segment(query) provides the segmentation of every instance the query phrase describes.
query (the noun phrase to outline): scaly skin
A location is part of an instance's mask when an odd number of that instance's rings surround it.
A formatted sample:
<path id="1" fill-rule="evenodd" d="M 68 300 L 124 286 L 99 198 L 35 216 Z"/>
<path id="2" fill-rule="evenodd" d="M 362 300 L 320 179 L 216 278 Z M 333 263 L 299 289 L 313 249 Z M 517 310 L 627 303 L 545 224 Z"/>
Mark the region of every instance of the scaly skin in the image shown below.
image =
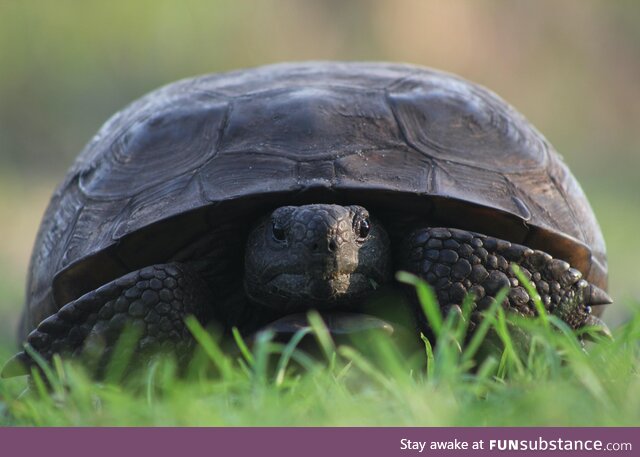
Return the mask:
<path id="1" fill-rule="evenodd" d="M 517 278 L 511 266 L 512 263 L 518 265 L 522 273 L 535 287 L 546 310 L 562 319 L 574 329 L 587 325 L 605 325 L 591 314 L 591 306 L 610 303 L 610 299 L 605 292 L 583 279 L 580 271 L 571 267 L 567 262 L 554 258 L 547 253 L 503 240 L 481 234 L 463 230 L 443 228 L 422 228 L 410 233 L 400 250 L 401 268 L 415 273 L 423 278 L 434 287 L 440 304 L 446 311 L 461 304 L 468 292 L 474 296 L 474 310 L 482 311 L 490 306 L 498 292 L 503 288 L 508 288 L 508 294 L 503 307 L 524 316 L 533 316 L 537 314 L 532 298 Z"/>
<path id="2" fill-rule="evenodd" d="M 212 297 L 205 283 L 200 280 L 188 266 L 178 263 L 149 266 L 123 276 L 65 305 L 56 313 L 44 320 L 27 336 L 27 343 L 46 360 L 50 360 L 56 353 L 78 357 L 86 347 L 92 346 L 101 348 L 100 359 L 93 364 L 99 373 L 109 361 L 112 349 L 127 324 L 141 334 L 132 355 L 137 359 L 158 350 L 171 350 L 180 355 L 187 354 L 194 341 L 184 323 L 184 318 L 191 314 L 204 321 L 211 315 Z M 26 370 L 33 362 L 26 352 L 19 352 L 3 368 L 3 377 L 26 374 Z"/>
<path id="3" fill-rule="evenodd" d="M 289 206 L 279 208 L 258 223 L 248 237 L 245 258 L 244 288 L 252 316 L 273 313 L 273 319 L 306 311 L 311 308 L 340 311 L 353 310 L 374 292 L 378 284 L 389 282 L 392 269 L 389 239 L 384 228 L 361 206 L 315 204 L 297 207 Z M 396 269 L 408 270 L 422 277 L 434 287 L 441 306 L 446 310 L 460 305 L 468 292 L 475 296 L 475 308 L 479 311 L 488 307 L 502 287 L 510 288 L 504 307 L 525 316 L 533 316 L 536 312 L 531 298 L 511 269 L 510 264 L 515 262 L 535 286 L 547 310 L 561 318 L 573 328 L 600 323 L 590 312 L 590 305 L 609 303 L 610 299 L 602 290 L 584 280 L 579 271 L 543 252 L 473 232 L 444 228 L 420 228 L 408 235 L 395 254 L 399 261 Z M 184 323 L 184 318 L 191 313 L 204 324 L 213 319 L 220 319 L 224 311 L 209 287 L 188 264 L 173 263 L 146 267 L 115 280 L 65 305 L 56 313 L 43 321 L 27 338 L 27 342 L 48 361 L 56 353 L 79 355 L 88 344 L 95 341 L 106 348 L 97 365 L 105 364 L 125 324 L 135 326 L 143 336 L 132 350 L 137 359 L 159 348 L 170 348 L 186 354 L 194 341 Z M 4 367 L 3 376 L 24 374 L 33 362 L 25 352 L 20 352 Z M 344 319 L 336 324 L 358 329 L 358 322 L 347 323 Z M 419 326 L 426 331 L 426 323 L 418 312 Z M 297 323 L 282 318 L 288 329 Z"/>

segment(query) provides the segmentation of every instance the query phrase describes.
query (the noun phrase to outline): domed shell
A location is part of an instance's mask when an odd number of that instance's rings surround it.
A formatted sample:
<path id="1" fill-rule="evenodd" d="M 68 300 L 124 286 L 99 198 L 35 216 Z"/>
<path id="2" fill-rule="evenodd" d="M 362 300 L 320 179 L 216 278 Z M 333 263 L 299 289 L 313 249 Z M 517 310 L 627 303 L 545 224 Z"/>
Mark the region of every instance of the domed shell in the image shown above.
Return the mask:
<path id="1" fill-rule="evenodd" d="M 416 66 L 379 63 L 347 63 L 313 62 L 275 65 L 183 80 L 156 90 L 114 115 L 80 154 L 46 210 L 33 253 L 25 325 L 31 327 L 71 299 L 133 269 L 170 258 L 188 242 L 233 220 L 252 220 L 265 205 L 328 201 L 371 204 L 424 215 L 439 224 L 476 230 L 547 251 L 576 265 L 593 282 L 606 288 L 606 258 L 603 237 L 584 193 L 557 153 L 523 117 L 493 93 L 452 75 Z"/>

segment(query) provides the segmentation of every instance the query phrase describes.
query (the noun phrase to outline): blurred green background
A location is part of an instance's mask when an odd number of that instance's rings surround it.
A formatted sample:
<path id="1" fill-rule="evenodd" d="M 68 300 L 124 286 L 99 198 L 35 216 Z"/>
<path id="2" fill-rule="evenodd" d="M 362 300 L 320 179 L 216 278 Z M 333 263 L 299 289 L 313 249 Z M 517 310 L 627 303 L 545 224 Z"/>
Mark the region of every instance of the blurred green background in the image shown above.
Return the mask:
<path id="1" fill-rule="evenodd" d="M 640 4 L 637 0 L 439 1 L 409 0 L 250 1 L 146 0 L 108 1 L 86 0 L 0 0 L 0 344 L 11 340 L 23 298 L 28 259 L 39 221 L 51 192 L 81 148 L 109 116 L 129 102 L 156 87 L 183 77 L 281 61 L 326 59 L 403 61 L 441 68 L 487 86 L 520 110 L 559 150 L 583 186 L 602 225 L 609 249 L 611 294 L 618 303 L 605 316 L 613 326 L 625 319 L 627 307 L 640 302 L 640 279 L 637 256 L 640 251 Z"/>

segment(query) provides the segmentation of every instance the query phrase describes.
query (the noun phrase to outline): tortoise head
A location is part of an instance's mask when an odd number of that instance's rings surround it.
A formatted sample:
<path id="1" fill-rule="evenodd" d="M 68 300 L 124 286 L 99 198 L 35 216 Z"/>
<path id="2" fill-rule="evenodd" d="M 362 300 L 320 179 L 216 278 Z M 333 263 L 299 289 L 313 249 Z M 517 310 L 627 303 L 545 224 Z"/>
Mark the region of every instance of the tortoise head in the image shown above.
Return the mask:
<path id="1" fill-rule="evenodd" d="M 246 293 L 253 301 L 281 311 L 314 308 L 325 309 L 356 302 L 375 290 L 376 286 L 387 281 L 391 273 L 389 239 L 382 225 L 370 217 L 368 211 L 360 206 L 344 206 L 328 204 L 312 204 L 300 206 L 281 206 L 257 224 L 248 237 L 245 258 L 245 270 L 244 283 Z"/>

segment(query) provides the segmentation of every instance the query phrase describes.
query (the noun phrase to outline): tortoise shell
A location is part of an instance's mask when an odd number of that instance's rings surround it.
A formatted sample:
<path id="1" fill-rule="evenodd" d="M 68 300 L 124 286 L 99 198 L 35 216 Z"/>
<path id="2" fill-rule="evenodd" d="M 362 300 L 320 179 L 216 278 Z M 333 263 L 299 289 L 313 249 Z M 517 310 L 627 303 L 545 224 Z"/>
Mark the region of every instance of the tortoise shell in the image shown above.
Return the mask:
<path id="1" fill-rule="evenodd" d="M 355 203 L 421 215 L 440 225 L 474 230 L 546 251 L 580 269 L 588 280 L 606 289 L 607 267 L 604 241 L 595 216 L 581 188 L 553 147 L 515 110 L 490 91 L 452 75 L 417 66 L 396 64 L 315 62 L 283 64 L 186 79 L 153 91 L 113 116 L 83 150 L 56 191 L 43 218 L 31 260 L 24 328 L 25 332 L 72 299 L 134 269 L 176 257 L 190 243 L 209 232 L 219 239 L 219 259 L 240 258 L 241 243 L 229 241 L 269 206 L 315 202 Z"/>

